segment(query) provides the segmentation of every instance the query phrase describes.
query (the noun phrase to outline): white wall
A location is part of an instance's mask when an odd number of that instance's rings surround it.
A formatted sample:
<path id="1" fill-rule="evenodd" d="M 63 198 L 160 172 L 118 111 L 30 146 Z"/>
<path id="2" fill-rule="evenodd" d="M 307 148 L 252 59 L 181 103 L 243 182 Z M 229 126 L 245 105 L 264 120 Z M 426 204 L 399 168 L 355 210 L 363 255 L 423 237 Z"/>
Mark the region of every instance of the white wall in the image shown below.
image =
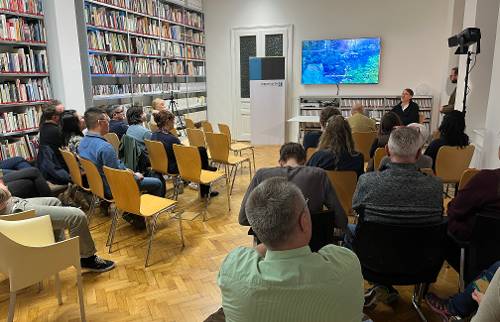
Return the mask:
<path id="1" fill-rule="evenodd" d="M 372 1 L 354 0 L 346 1 L 334 0 L 204 0 L 207 47 L 208 114 L 210 121 L 232 123 L 230 74 L 231 76 L 230 30 L 234 27 L 241 27 L 294 24 L 293 49 L 293 81 L 291 94 L 294 98 L 300 95 L 313 94 L 333 95 L 336 87 L 327 85 L 315 86 L 304 86 L 300 84 L 301 77 L 301 44 L 303 40 L 378 36 L 382 38 L 380 83 L 376 85 L 343 85 L 339 94 L 398 94 L 406 87 L 414 88 L 425 83 L 434 95 L 436 108 L 442 103 L 440 98 L 444 80 L 448 74 L 449 51 L 447 47 L 447 39 L 449 35 L 449 1 L 421 0 L 417 1 L 385 0 Z"/>
<path id="2" fill-rule="evenodd" d="M 75 14 L 75 3 L 71 0 L 45 0 L 44 3 L 46 28 L 48 45 L 47 45 L 49 64 L 50 77 L 54 98 L 58 99 L 65 105 L 67 109 L 75 109 L 82 113 L 85 111 L 85 104 L 80 57 L 77 29 Z"/>

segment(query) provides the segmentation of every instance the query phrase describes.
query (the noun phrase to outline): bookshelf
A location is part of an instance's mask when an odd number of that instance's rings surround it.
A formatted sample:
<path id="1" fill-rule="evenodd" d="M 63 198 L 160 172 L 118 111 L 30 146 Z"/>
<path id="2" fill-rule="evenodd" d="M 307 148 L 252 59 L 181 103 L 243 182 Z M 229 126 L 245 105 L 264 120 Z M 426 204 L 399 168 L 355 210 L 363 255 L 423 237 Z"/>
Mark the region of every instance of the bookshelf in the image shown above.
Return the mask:
<path id="1" fill-rule="evenodd" d="M 82 13 L 77 15 L 78 19 L 79 33 L 87 106 L 97 106 L 111 104 L 136 104 L 144 106 L 151 105 L 152 100 L 159 97 L 166 99 L 173 93 L 178 105 L 179 115 L 206 111 L 206 91 L 204 29 L 204 17 L 201 7 L 201 0 L 198 8 L 193 7 L 190 0 L 75 0 L 82 3 L 76 7 Z"/>
<path id="2" fill-rule="evenodd" d="M 51 87 L 49 77 L 49 68 L 46 47 L 46 35 L 42 0 L 0 0 L 0 160 L 16 156 L 20 156 L 28 160 L 33 160 L 36 156 L 38 149 L 38 142 L 37 135 L 42 105 L 52 99 Z"/>

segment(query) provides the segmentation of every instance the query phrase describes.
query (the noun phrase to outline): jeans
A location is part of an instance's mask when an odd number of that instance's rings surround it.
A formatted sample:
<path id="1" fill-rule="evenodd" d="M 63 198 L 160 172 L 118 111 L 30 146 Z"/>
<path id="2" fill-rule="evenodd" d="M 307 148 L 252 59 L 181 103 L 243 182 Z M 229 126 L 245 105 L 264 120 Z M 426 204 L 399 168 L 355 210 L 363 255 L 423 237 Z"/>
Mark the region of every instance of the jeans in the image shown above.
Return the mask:
<path id="1" fill-rule="evenodd" d="M 94 255 L 96 251 L 94 243 L 89 230 L 87 218 L 84 212 L 78 208 L 70 207 L 63 207 L 61 202 L 58 198 L 48 197 L 45 198 L 32 198 L 26 199 L 14 198 L 14 204 L 12 212 L 18 212 L 33 209 L 35 210 L 37 216 L 49 215 L 51 219 L 52 225 L 56 236 L 56 240 L 60 240 L 61 233 L 67 228 L 69 231 L 71 237 L 79 236 L 80 255 L 83 259 Z"/>
<path id="2" fill-rule="evenodd" d="M 448 306 L 448 311 L 454 315 L 458 315 L 462 317 L 467 317 L 474 313 L 477 310 L 478 306 L 477 302 L 472 298 L 472 294 L 475 288 L 473 283 L 469 283 L 463 292 L 457 294 L 449 299 Z M 500 261 L 497 261 L 487 269 L 480 273 L 476 280 L 482 278 L 486 279 L 489 281 L 491 281 L 495 273 L 500 267 Z"/>
<path id="3" fill-rule="evenodd" d="M 1 169 L 10 170 L 18 170 L 26 168 L 32 168 L 33 166 L 23 158 L 21 157 L 12 157 L 14 158 L 9 158 L 4 160 L 0 160 L 0 167 Z"/>
<path id="4" fill-rule="evenodd" d="M 138 182 L 140 191 L 141 190 L 145 190 L 150 194 L 157 196 L 163 197 L 164 195 L 163 188 L 163 184 L 160 179 L 152 177 L 145 177 L 140 181 Z"/>
<path id="5" fill-rule="evenodd" d="M 356 227 L 356 224 L 348 224 L 347 227 L 346 233 L 344 237 L 344 247 L 345 247 L 351 250 L 353 249 L 352 244 L 354 239 Z"/>

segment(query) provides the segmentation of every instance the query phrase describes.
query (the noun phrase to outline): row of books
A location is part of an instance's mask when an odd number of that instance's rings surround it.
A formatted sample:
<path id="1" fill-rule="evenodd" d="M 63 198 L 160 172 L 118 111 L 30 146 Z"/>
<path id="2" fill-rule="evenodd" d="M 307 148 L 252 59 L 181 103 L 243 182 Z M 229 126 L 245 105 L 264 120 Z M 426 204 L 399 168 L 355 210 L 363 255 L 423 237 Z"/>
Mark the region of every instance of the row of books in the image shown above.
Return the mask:
<path id="1" fill-rule="evenodd" d="M 193 31 L 192 29 L 186 29 L 184 33 L 184 37 L 186 41 L 191 42 L 203 44 L 204 42 L 204 33 L 202 32 Z"/>
<path id="2" fill-rule="evenodd" d="M 128 16 L 127 21 L 127 29 L 132 32 L 154 36 L 160 36 L 160 25 L 158 21 L 150 19 L 146 17 L 136 16 Z"/>
<path id="3" fill-rule="evenodd" d="M 206 100 L 205 96 L 199 96 L 195 97 L 188 97 L 190 98 L 176 100 L 178 107 L 179 111 L 180 110 L 197 107 L 204 105 L 206 105 Z"/>
<path id="4" fill-rule="evenodd" d="M 85 20 L 86 24 L 115 29 L 122 30 L 126 30 L 126 13 L 122 11 L 114 10 L 110 10 L 106 8 L 87 4 L 85 7 Z"/>
<path id="5" fill-rule="evenodd" d="M 29 161 L 34 159 L 38 152 L 39 145 L 37 136 L 34 135 L 30 136 L 27 135 L 21 138 L 17 138 L 13 141 L 9 141 L 5 140 L 0 141 L 0 160 L 3 160 L 17 156 L 22 157 Z"/>
<path id="6" fill-rule="evenodd" d="M 188 83 L 178 83 L 178 90 L 183 92 L 194 91 L 199 91 L 201 92 L 206 91 L 206 83 L 204 82 L 192 82 Z"/>
<path id="7" fill-rule="evenodd" d="M 5 112 L 0 115 L 0 133 L 3 134 L 33 129 L 37 128 L 39 123 L 40 119 L 42 113 L 41 106 L 32 106 L 26 108 L 25 112 L 21 113 Z"/>
<path id="8" fill-rule="evenodd" d="M 87 32 L 87 39 L 89 48 L 99 50 L 108 51 L 121 52 L 128 53 L 127 37 L 126 35 L 109 32 L 94 30 Z"/>
<path id="9" fill-rule="evenodd" d="M 204 47 L 195 46 L 189 45 L 187 45 L 186 48 L 186 54 L 187 58 L 200 59 L 204 59 L 205 57 L 205 51 Z"/>
<path id="10" fill-rule="evenodd" d="M 48 73 L 48 68 L 47 55 L 46 50 L 36 50 L 30 49 L 28 54 L 25 53 L 25 48 L 18 48 L 11 52 L 0 52 L 0 73 Z"/>
<path id="11" fill-rule="evenodd" d="M 39 15 L 43 15 L 43 11 L 42 0 L 0 0 L 0 10 L 5 10 L 15 12 L 32 14 Z"/>
<path id="12" fill-rule="evenodd" d="M 205 76 L 205 66 L 203 65 L 196 65 L 195 63 L 191 62 L 187 62 L 186 67 L 186 71 L 188 76 L 194 76 L 201 77 Z"/>
<path id="13" fill-rule="evenodd" d="M 115 85 L 93 85 L 92 87 L 92 91 L 94 96 L 105 95 L 113 95 L 126 94 L 130 94 L 130 90 L 131 88 L 130 84 L 119 84 Z"/>
<path id="14" fill-rule="evenodd" d="M 49 78 L 35 79 L 28 78 L 22 81 L 26 83 L 21 83 L 21 80 L 17 79 L 14 81 L 9 81 L 0 83 L 0 103 L 5 104 L 24 102 L 43 101 L 52 99 Z"/>
<path id="15" fill-rule="evenodd" d="M 111 57 L 99 55 L 90 55 L 90 68 L 92 74 L 120 74 L 149 75 L 180 76 L 184 75 L 191 76 L 205 76 L 205 69 L 203 65 L 196 66 L 193 62 L 187 62 L 186 67 L 184 67 L 183 61 L 171 61 L 167 59 L 162 60 L 147 58 L 132 58 L 131 62 L 126 59 L 118 59 L 115 57 Z"/>
<path id="16" fill-rule="evenodd" d="M 42 20 L 28 20 L 22 17 L 16 18 L 7 18 L 7 16 L 1 13 L 0 18 L 0 39 L 5 40 L 17 41 L 32 42 L 45 42 L 46 40 L 45 28 Z"/>
<path id="17" fill-rule="evenodd" d="M 147 93 L 164 92 L 177 91 L 181 90 L 181 83 L 138 83 L 134 84 L 125 84 L 103 85 L 93 85 L 92 88 L 94 96 L 103 95 L 115 95 L 137 93 Z"/>
<path id="18" fill-rule="evenodd" d="M 97 55 L 89 55 L 91 74 L 128 74 L 130 71 L 130 64 L 128 60 L 122 59 L 117 59 L 116 57 L 112 57 Z"/>

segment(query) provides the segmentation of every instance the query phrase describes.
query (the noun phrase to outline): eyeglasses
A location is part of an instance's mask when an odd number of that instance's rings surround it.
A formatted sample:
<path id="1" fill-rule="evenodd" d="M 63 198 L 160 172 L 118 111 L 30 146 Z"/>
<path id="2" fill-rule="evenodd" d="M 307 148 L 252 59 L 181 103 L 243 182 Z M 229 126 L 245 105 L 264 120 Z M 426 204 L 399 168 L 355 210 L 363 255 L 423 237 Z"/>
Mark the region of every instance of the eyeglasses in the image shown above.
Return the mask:
<path id="1" fill-rule="evenodd" d="M 105 121 L 109 123 L 110 120 L 109 117 L 105 117 L 107 118 L 98 119 L 98 121 Z"/>
<path id="2" fill-rule="evenodd" d="M 306 198 L 305 201 L 304 206 L 300 213 L 301 214 L 303 214 L 306 209 L 308 206 L 309 198 Z"/>
<path id="3" fill-rule="evenodd" d="M 114 114 L 120 114 L 124 113 L 124 110 L 120 110 L 122 111 L 115 111 Z"/>

